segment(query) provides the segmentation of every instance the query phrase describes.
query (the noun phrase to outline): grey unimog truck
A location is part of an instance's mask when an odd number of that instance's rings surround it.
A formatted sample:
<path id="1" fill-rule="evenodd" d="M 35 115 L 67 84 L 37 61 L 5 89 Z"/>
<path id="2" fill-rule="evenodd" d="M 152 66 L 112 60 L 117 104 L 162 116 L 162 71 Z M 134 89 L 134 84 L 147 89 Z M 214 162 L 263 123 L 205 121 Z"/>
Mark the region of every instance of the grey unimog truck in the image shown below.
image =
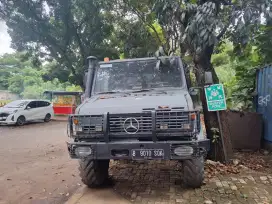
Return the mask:
<path id="1" fill-rule="evenodd" d="M 182 162 L 183 170 L 183 182 L 187 185 L 195 188 L 201 186 L 204 178 L 204 158 L 209 148 L 209 139 L 199 138 L 200 126 L 200 116 L 199 111 L 195 110 L 191 95 L 194 93 L 188 90 L 182 62 L 179 57 L 161 57 L 118 60 L 103 62 L 97 62 L 96 57 L 88 57 L 88 71 L 85 75 L 85 100 L 76 110 L 75 114 L 69 117 L 68 134 L 71 139 L 67 144 L 70 157 L 79 159 L 79 170 L 83 183 L 90 187 L 97 187 L 103 184 L 107 179 L 110 159 L 117 160 L 177 160 Z"/>

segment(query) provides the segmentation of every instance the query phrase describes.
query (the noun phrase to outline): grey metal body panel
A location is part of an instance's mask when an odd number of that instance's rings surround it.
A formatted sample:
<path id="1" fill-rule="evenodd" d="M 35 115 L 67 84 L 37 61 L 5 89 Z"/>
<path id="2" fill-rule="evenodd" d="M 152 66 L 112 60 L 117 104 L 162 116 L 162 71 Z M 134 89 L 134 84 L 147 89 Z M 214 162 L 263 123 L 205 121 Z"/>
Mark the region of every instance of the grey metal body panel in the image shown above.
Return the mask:
<path id="1" fill-rule="evenodd" d="M 160 141 L 156 142 L 148 141 L 134 141 L 136 140 L 128 141 L 118 141 L 106 143 L 107 142 L 75 142 L 67 143 L 69 153 L 71 158 L 80 158 L 75 155 L 74 150 L 76 147 L 83 146 L 88 146 L 92 148 L 95 153 L 89 156 L 95 159 L 131 159 L 131 150 L 136 149 L 163 149 L 165 154 L 164 160 L 179 160 L 190 159 L 201 155 L 205 155 L 207 150 L 209 150 L 210 146 L 209 140 L 189 141 Z M 172 145 L 176 145 L 180 146 L 184 145 L 193 147 L 195 151 L 193 155 L 185 157 L 173 155 L 173 151 L 171 149 Z M 128 150 L 129 154 L 126 156 L 113 156 L 112 153 L 113 150 Z"/>
<path id="2" fill-rule="evenodd" d="M 98 95 L 92 97 L 84 101 L 84 103 L 80 105 L 77 109 L 75 113 L 80 115 L 84 115 L 93 114 L 93 115 L 102 114 L 105 112 L 114 113 L 129 113 L 142 112 L 146 108 L 158 108 L 158 106 L 169 106 L 170 108 L 174 107 L 182 107 L 186 111 L 193 111 L 194 109 L 192 100 L 187 90 L 170 89 L 164 93 L 160 91 L 152 91 L 144 93 L 126 94 L 122 93 L 118 94 L 112 94 L 108 95 L 109 98 L 104 99 L 100 99 Z"/>

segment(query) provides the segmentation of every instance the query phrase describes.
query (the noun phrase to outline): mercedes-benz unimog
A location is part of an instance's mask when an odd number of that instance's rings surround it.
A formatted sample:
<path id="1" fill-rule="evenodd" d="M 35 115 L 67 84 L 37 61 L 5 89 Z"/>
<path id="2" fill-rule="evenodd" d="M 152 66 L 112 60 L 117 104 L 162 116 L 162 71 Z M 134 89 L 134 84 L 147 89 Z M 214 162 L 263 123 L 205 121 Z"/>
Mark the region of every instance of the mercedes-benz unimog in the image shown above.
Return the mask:
<path id="1" fill-rule="evenodd" d="M 108 178 L 109 160 L 177 160 L 182 162 L 183 176 L 183 181 L 186 185 L 196 188 L 202 185 L 204 174 L 204 158 L 209 148 L 209 139 L 199 138 L 200 126 L 200 112 L 194 108 L 193 100 L 188 89 L 182 62 L 179 57 L 160 57 L 116 60 L 100 62 L 94 57 L 88 57 L 88 70 L 85 75 L 85 100 L 76 110 L 75 114 L 69 117 L 68 134 L 72 141 L 67 143 L 69 153 L 71 158 L 79 159 L 79 170 L 83 183 L 90 187 L 97 187 L 103 184 Z"/>

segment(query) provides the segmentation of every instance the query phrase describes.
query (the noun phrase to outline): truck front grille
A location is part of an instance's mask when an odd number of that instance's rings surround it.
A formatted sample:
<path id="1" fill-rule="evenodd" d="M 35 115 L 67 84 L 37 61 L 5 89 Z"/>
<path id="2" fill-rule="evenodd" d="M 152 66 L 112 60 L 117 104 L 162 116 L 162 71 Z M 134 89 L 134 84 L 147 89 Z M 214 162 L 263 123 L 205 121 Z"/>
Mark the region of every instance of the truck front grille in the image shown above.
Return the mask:
<path id="1" fill-rule="evenodd" d="M 162 111 L 157 111 L 156 114 L 156 129 L 161 129 L 161 126 L 167 125 L 167 129 L 174 130 L 183 129 L 183 125 L 189 123 L 189 116 L 188 112 L 180 112 Z"/>
<path id="2" fill-rule="evenodd" d="M 151 132 L 152 130 L 152 118 L 151 113 L 144 113 L 142 114 L 136 114 L 118 115 L 111 115 L 109 116 L 110 128 L 110 133 L 126 133 L 124 126 L 124 123 L 130 123 L 130 119 L 134 121 L 134 119 L 138 121 L 139 125 L 139 129 L 138 129 L 137 133 L 142 133 Z"/>
<path id="3" fill-rule="evenodd" d="M 138 121 L 139 125 L 139 129 L 136 133 L 143 133 L 152 132 L 152 117 L 151 112 L 146 112 L 144 113 L 137 114 L 115 115 L 110 115 L 110 120 L 109 118 L 110 124 L 110 133 L 126 133 L 125 129 L 124 124 L 126 120 L 135 119 Z M 163 126 L 167 125 L 167 130 L 182 130 L 184 124 L 188 124 L 189 122 L 189 113 L 187 112 L 183 112 L 161 111 L 157 111 L 155 115 L 156 119 L 156 129 L 157 131 L 161 131 L 161 126 Z"/>
<path id="4" fill-rule="evenodd" d="M 102 130 L 103 124 L 103 117 L 100 115 L 96 115 L 92 116 L 81 116 L 79 117 L 80 125 L 82 128 L 82 132 L 84 133 L 93 134 L 102 133 L 103 129 Z"/>
<path id="5" fill-rule="evenodd" d="M 191 137 L 197 130 L 196 121 L 189 119 L 192 113 L 196 114 L 196 112 L 177 111 L 167 110 L 162 111 L 158 109 L 157 111 L 153 111 L 137 113 L 119 114 L 113 114 L 107 113 L 103 115 L 99 115 L 89 116 L 91 115 L 81 116 L 73 115 L 72 118 L 79 118 L 79 126 L 83 127 L 78 133 L 77 137 L 105 137 L 107 141 L 111 138 L 120 137 L 124 138 L 128 137 L 128 134 L 131 134 L 131 138 L 139 137 L 146 138 L 152 137 L 153 139 L 157 137 L 159 138 L 166 137 L 187 136 Z M 130 121 L 134 121 L 133 122 L 134 129 L 127 129 L 130 125 Z"/>

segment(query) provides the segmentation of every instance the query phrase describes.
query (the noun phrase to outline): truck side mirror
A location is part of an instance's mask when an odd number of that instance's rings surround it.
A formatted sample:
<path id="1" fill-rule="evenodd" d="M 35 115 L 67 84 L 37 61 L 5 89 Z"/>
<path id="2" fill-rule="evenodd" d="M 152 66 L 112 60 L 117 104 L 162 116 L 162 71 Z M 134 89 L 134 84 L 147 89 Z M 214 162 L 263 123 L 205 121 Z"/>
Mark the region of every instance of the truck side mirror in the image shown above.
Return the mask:
<path id="1" fill-rule="evenodd" d="M 189 93 L 193 102 L 195 108 L 199 109 L 200 111 L 201 109 L 201 101 L 200 97 L 202 96 L 200 96 L 202 88 L 200 87 L 193 87 L 189 88 Z"/>
<path id="2" fill-rule="evenodd" d="M 190 89 L 189 87 L 189 93 L 191 96 L 195 96 L 199 94 L 199 89 L 195 87 L 191 87 Z"/>
<path id="3" fill-rule="evenodd" d="M 209 85 L 213 84 L 213 81 L 212 72 L 205 72 L 205 85 Z"/>

